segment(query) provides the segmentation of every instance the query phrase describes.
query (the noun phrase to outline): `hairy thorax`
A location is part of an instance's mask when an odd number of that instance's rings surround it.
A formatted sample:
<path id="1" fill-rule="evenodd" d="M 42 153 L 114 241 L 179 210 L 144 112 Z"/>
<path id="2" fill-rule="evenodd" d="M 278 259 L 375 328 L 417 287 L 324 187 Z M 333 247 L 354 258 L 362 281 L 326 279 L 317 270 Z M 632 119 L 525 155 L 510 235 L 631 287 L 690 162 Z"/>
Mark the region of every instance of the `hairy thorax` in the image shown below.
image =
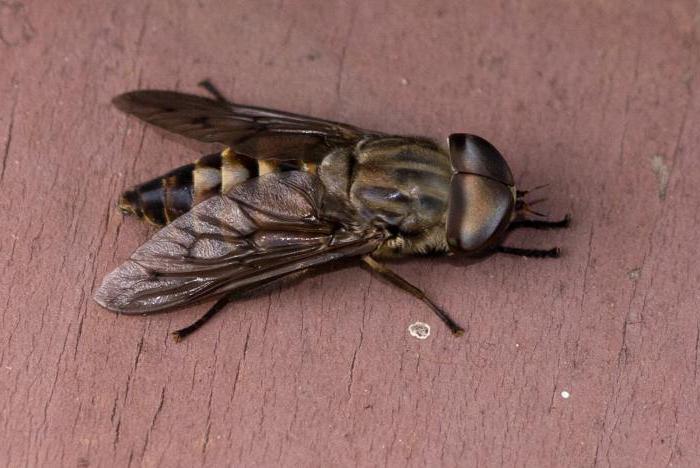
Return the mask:
<path id="1" fill-rule="evenodd" d="M 319 175 L 331 194 L 348 201 L 364 222 L 384 229 L 389 235 L 388 239 L 381 245 L 375 254 L 381 256 L 417 253 L 446 252 L 445 223 L 451 168 L 448 157 L 431 140 L 400 137 L 377 137 L 361 141 L 352 149 L 337 150 L 325 157 L 318 170 Z"/>

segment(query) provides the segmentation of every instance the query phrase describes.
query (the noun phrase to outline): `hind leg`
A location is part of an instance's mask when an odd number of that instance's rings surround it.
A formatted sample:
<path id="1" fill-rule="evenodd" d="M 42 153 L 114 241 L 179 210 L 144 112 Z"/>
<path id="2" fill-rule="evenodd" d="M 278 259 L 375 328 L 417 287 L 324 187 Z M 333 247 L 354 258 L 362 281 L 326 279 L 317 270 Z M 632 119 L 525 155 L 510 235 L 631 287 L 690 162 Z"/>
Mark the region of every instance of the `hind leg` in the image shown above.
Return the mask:
<path id="1" fill-rule="evenodd" d="M 225 102 L 229 102 L 223 95 L 219 90 L 209 79 L 205 79 L 198 83 L 198 85 L 206 90 L 215 97 L 216 100 Z"/>

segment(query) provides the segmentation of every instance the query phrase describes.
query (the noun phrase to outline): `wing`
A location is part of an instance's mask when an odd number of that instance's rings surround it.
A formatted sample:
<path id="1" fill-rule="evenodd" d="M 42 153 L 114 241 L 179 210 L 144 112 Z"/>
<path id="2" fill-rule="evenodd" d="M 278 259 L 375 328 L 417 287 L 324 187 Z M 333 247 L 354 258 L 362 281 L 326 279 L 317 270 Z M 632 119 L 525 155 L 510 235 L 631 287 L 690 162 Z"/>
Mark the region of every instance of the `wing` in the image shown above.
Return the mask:
<path id="1" fill-rule="evenodd" d="M 381 134 L 344 124 L 300 115 L 256 107 L 239 105 L 223 100 L 215 100 L 199 96 L 169 91 L 149 90 L 140 90 L 122 94 L 114 98 L 113 102 L 117 108 L 146 122 L 171 132 L 208 143 L 220 143 L 231 147 L 238 153 L 257 159 L 299 159 L 302 154 L 304 160 L 318 162 L 331 150 L 339 146 L 353 145 L 365 136 Z"/>
<path id="2" fill-rule="evenodd" d="M 329 201 L 322 183 L 317 177 L 307 173 L 295 171 L 269 174 L 236 186 L 226 194 L 209 199 L 161 230 L 135 251 L 127 261 L 107 276 L 95 294 L 95 300 L 108 309 L 125 313 L 146 313 L 187 304 L 343 257 L 360 255 L 373 251 L 382 240 L 378 230 L 353 223 L 352 216 L 333 214 L 323 206 Z"/>

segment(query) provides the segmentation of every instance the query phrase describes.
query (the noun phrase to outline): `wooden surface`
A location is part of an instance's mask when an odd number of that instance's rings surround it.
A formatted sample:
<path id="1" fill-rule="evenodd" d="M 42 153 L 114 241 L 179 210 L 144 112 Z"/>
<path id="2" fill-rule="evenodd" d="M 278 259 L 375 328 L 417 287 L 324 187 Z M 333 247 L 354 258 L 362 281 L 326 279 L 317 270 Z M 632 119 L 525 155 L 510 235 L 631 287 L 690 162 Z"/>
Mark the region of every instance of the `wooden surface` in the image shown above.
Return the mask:
<path id="1" fill-rule="evenodd" d="M 700 4 L 696 1 L 400 1 L 161 1 L 2 1 L 0 7 L 0 211 L 3 225 L 0 258 L 0 465 L 9 466 L 426 466 L 697 466 L 700 450 L 700 333 L 698 240 L 700 163 Z M 206 306 L 151 317 L 120 317 L 98 307 L 91 299 L 96 284 L 154 231 L 135 220 L 123 218 L 114 205 L 120 190 L 196 158 L 199 152 L 119 114 L 108 102 L 118 92 L 144 87 L 197 91 L 196 82 L 209 76 L 234 100 L 347 121 L 367 128 L 444 137 L 453 131 L 483 134 L 504 151 L 522 188 L 548 183 L 546 210 L 557 216 L 571 211 L 576 222 L 568 232 L 517 232 L 510 245 L 564 248 L 561 261 L 541 261 L 499 256 L 474 264 L 461 260 L 413 259 L 395 268 L 437 298 L 469 331 L 454 339 L 423 305 L 356 266 L 339 269 L 237 304 L 180 345 L 170 340 L 168 333 L 195 320 Z M 407 326 L 419 319 L 432 325 L 432 335 L 423 342 L 409 336 Z"/>

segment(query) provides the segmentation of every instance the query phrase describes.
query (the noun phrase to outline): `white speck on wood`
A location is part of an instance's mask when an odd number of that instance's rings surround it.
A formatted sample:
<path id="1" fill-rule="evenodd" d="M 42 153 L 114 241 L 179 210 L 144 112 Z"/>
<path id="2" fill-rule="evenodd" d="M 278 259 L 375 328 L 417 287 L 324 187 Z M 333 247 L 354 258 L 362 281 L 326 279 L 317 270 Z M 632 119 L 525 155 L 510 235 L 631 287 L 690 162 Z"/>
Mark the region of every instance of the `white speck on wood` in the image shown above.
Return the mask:
<path id="1" fill-rule="evenodd" d="M 670 171 L 662 155 L 654 155 L 651 159 L 651 163 L 652 169 L 656 175 L 659 187 L 658 188 L 658 195 L 660 200 L 664 200 L 666 196 L 669 181 Z"/>
<path id="2" fill-rule="evenodd" d="M 430 334 L 430 327 L 428 324 L 421 322 L 416 322 L 412 324 L 408 327 L 409 333 L 415 338 L 423 340 L 428 338 Z"/>

